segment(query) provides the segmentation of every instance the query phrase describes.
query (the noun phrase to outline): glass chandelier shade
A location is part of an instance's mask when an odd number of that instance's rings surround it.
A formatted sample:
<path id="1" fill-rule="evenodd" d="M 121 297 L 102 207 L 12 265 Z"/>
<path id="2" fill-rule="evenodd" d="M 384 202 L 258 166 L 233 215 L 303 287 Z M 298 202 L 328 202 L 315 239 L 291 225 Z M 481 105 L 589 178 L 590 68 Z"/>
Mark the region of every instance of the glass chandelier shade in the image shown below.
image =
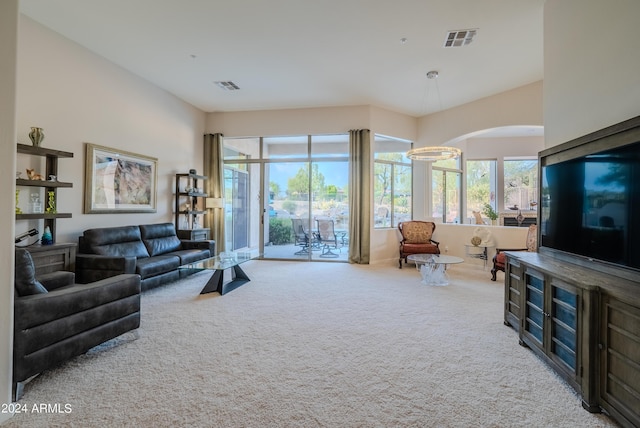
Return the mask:
<path id="1" fill-rule="evenodd" d="M 428 146 L 426 147 L 422 147 L 409 150 L 406 155 L 410 160 L 433 161 L 445 160 L 459 157 L 461 154 L 461 150 L 455 147 L 439 146 Z"/>

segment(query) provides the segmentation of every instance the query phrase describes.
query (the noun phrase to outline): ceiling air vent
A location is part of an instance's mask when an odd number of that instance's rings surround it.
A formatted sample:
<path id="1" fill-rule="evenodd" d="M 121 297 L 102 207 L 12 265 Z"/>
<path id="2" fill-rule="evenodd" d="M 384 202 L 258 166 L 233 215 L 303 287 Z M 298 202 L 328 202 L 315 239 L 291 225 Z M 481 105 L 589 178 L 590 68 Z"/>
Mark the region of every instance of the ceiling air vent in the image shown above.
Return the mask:
<path id="1" fill-rule="evenodd" d="M 216 85 L 224 90 L 230 91 L 239 90 L 240 88 L 234 82 L 230 81 L 217 81 L 213 83 L 217 84 Z"/>
<path id="2" fill-rule="evenodd" d="M 448 48 L 465 46 L 471 43 L 474 37 L 477 33 L 477 29 L 467 29 L 465 30 L 459 30 L 449 31 L 446 37 L 443 47 Z"/>

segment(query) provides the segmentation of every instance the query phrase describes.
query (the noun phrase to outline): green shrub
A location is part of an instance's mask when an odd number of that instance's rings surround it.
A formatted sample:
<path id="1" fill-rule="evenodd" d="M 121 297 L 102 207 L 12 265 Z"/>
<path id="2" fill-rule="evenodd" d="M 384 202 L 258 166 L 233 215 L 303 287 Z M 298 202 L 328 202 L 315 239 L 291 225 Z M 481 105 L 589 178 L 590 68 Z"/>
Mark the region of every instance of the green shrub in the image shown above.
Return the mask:
<path id="1" fill-rule="evenodd" d="M 289 244 L 294 242 L 293 238 L 292 229 L 292 223 L 291 219 L 277 218 L 270 218 L 269 223 L 269 241 L 274 245 L 278 245 Z"/>

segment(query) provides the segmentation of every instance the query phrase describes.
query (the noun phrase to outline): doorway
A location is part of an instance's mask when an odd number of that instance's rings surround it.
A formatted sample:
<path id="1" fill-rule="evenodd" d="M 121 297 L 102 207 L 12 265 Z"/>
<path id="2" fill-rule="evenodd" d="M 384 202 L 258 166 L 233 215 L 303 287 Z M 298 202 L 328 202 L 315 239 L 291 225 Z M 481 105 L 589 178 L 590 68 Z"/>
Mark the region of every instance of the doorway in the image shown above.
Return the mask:
<path id="1" fill-rule="evenodd" d="M 262 259 L 313 261 L 348 261 L 348 134 L 324 136 L 294 136 L 251 139 L 225 139 L 225 215 L 227 250 L 257 250 Z"/>

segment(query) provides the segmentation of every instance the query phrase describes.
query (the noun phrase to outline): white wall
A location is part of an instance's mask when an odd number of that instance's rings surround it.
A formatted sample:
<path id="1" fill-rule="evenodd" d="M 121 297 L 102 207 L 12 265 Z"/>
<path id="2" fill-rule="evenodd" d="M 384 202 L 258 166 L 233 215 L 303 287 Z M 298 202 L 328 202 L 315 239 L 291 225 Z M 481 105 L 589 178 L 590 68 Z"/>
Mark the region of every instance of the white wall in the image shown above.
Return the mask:
<path id="1" fill-rule="evenodd" d="M 44 128 L 45 138 L 41 146 L 72 152 L 75 158 L 59 160 L 59 180 L 74 183 L 73 189 L 59 189 L 57 205 L 60 212 L 72 212 L 72 219 L 60 219 L 57 223 L 57 239 L 61 242 L 75 242 L 83 230 L 93 227 L 149 223 L 161 221 L 173 221 L 172 196 L 175 173 L 188 171 L 191 167 L 202 171 L 202 145 L 206 114 L 140 78 L 26 17 L 21 15 L 18 51 L 18 69 L 17 139 L 20 143 L 31 144 L 28 135 L 31 125 Z M 157 214 L 83 214 L 84 160 L 84 142 L 100 145 L 158 158 Z M 25 167 L 31 166 L 44 173 L 44 166 L 32 157 L 18 154 L 18 167 L 25 177 Z M 36 227 L 41 228 L 41 222 L 17 221 L 16 226 L 17 233 Z M 25 191 L 21 193 L 21 206 L 25 211 L 30 193 Z"/>
<path id="2" fill-rule="evenodd" d="M 546 146 L 551 147 L 636 116 L 640 114 L 640 60 L 637 30 L 640 13 L 640 2 L 636 0 L 547 0 L 544 7 L 544 117 Z"/>
<path id="3" fill-rule="evenodd" d="M 476 131 L 512 125 L 543 125 L 542 98 L 543 89 L 542 80 L 457 107 L 420 118 L 416 146 L 440 145 L 456 138 Z"/>
<path id="4" fill-rule="evenodd" d="M 316 135 L 346 133 L 352 129 L 370 129 L 372 133 L 385 135 L 415 141 L 417 137 L 417 119 L 412 117 L 391 111 L 370 106 L 349 106 L 345 107 L 329 107 L 283 110 L 274 110 L 210 113 L 207 118 L 206 128 L 208 133 L 223 133 L 225 137 L 261 137 L 291 135 Z"/>
<path id="5" fill-rule="evenodd" d="M 314 135 L 345 133 L 352 129 L 370 129 L 370 108 L 366 106 L 355 106 L 351 107 L 335 107 L 277 110 L 229 112 L 210 113 L 207 118 L 206 127 L 208 133 L 223 133 L 225 137 L 253 137 L 316 134 Z"/>
<path id="6" fill-rule="evenodd" d="M 78 235 L 86 228 L 172 220 L 172 198 L 174 174 L 193 168 L 202 170 L 202 145 L 206 114 L 153 85 L 24 16 L 18 16 L 18 0 L 2 0 L 0 4 L 0 100 L 2 111 L 0 118 L 0 158 L 2 183 L 14 183 L 16 168 L 34 167 L 42 172 L 45 166 L 34 159 L 16 154 L 15 142 L 31 144 L 28 135 L 31 125 L 44 128 L 45 138 L 41 146 L 75 153 L 74 158 L 59 160 L 59 180 L 75 183 L 73 189 L 60 189 L 57 203 L 59 211 L 72 212 L 73 219 L 62 219 L 57 222 L 58 242 L 77 242 Z M 154 214 L 83 215 L 84 141 L 158 158 L 158 211 Z M 4 203 L 0 216 L 7 227 L 0 230 L 5 245 L 0 247 L 1 271 L 4 280 L 0 282 L 0 382 L 2 403 L 10 403 L 12 350 L 13 290 L 13 268 L 14 250 L 10 238 L 32 227 L 42 228 L 42 222 L 16 221 L 14 230 L 14 184 L 0 188 Z M 20 207 L 27 208 L 29 194 L 21 191 Z M 0 414 L 0 422 L 8 415 Z M 17 84 L 15 68 L 17 63 Z"/>
<path id="7" fill-rule="evenodd" d="M 0 200 L 4 201 L 0 209 L 0 221 L 5 227 L 0 228 L 0 288 L 0 403 L 11 403 L 11 379 L 13 332 L 13 310 L 14 248 L 11 240 L 14 236 L 14 220 L 15 216 L 14 205 L 15 179 L 16 101 L 16 75 L 18 24 L 18 0 L 5 0 L 0 2 L 0 72 L 0 130 L 0 182 L 5 183 L 0 189 Z M 0 424 L 11 416 L 0 411 Z"/>

